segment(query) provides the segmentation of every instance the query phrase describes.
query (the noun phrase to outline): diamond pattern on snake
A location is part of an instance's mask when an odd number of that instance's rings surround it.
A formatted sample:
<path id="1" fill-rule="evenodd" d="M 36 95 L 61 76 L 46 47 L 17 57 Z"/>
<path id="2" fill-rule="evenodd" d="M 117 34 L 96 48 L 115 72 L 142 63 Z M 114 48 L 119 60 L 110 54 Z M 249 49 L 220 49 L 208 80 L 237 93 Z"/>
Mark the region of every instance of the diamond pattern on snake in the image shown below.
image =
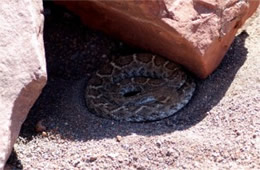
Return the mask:
<path id="1" fill-rule="evenodd" d="M 122 56 L 106 64 L 94 74 L 88 82 L 85 93 L 86 104 L 90 111 L 101 117 L 122 121 L 139 122 L 154 121 L 166 118 L 174 114 L 185 106 L 192 98 L 196 86 L 194 81 L 188 74 L 184 72 L 180 66 L 160 56 L 149 54 L 133 54 L 135 55 Z"/>

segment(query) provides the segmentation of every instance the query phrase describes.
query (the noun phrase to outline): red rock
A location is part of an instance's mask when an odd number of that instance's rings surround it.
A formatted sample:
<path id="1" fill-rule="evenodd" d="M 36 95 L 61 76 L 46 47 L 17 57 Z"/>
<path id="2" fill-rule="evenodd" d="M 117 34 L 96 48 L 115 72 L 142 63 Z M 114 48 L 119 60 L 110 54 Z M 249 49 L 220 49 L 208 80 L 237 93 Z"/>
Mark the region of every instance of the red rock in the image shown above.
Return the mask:
<path id="1" fill-rule="evenodd" d="M 0 169 L 3 169 L 6 162 L 12 150 L 13 146 L 20 131 L 21 126 L 25 119 L 30 109 L 39 95 L 46 82 L 47 77 L 43 42 L 43 16 L 41 12 L 43 9 L 41 0 L 33 1 L 29 0 L 13 1 L 5 0 L 1 0 L 0 7 Z"/>
<path id="2" fill-rule="evenodd" d="M 143 1 L 145 0 L 121 1 L 117 0 L 111 1 L 103 1 L 99 0 L 93 1 L 65 1 L 55 0 L 57 4 L 63 5 L 80 16 L 83 22 L 92 27 L 98 29 L 115 36 L 131 44 L 151 51 L 166 57 L 184 66 L 201 78 L 206 78 L 218 66 L 233 40 L 239 27 L 241 27 L 248 17 L 250 17 L 257 8 L 260 1 L 250 0 L 246 1 L 242 0 L 165 0 Z"/>

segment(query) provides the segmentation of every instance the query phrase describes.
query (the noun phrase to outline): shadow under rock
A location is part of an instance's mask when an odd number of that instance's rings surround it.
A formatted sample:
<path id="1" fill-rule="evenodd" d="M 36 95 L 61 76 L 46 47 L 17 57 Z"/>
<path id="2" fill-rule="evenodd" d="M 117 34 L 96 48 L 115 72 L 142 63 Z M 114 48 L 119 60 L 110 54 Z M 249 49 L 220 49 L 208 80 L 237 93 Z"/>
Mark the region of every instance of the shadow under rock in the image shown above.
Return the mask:
<path id="1" fill-rule="evenodd" d="M 134 133 L 142 135 L 158 135 L 172 132 L 176 130 L 183 130 L 195 125 L 207 116 L 207 112 L 219 102 L 225 94 L 240 67 L 242 66 L 246 59 L 247 54 L 247 50 L 244 46 L 245 39 L 249 35 L 245 32 L 243 32 L 237 36 L 222 62 L 216 71 L 205 80 L 197 80 L 197 88 L 193 97 L 189 104 L 176 114 L 173 116 L 159 121 L 143 123 L 132 123 L 109 120 L 98 117 L 88 112 L 84 100 L 84 90 L 87 80 L 70 81 L 64 80 L 49 81 L 41 97 L 37 102 L 36 106 L 32 109 L 24 128 L 22 131 L 21 136 L 28 137 L 34 134 L 32 133 L 28 133 L 28 128 L 32 130 L 37 121 L 42 119 L 49 132 L 53 132 L 62 136 L 70 140 L 80 140 L 84 141 L 94 139 L 112 138 L 118 135 L 125 136 Z"/>
<path id="2" fill-rule="evenodd" d="M 23 168 L 23 164 L 22 166 L 21 162 L 18 158 L 17 154 L 15 150 L 12 150 L 11 155 L 9 157 L 8 161 L 7 161 L 5 166 L 4 169 L 5 170 L 22 170 Z"/>
<path id="3" fill-rule="evenodd" d="M 194 96 L 190 103 L 178 114 L 177 113 L 175 118 L 170 118 L 169 121 L 173 122 L 177 120 L 178 122 L 182 122 L 183 126 L 178 129 L 185 129 L 196 124 L 202 120 L 207 116 L 207 112 L 211 110 L 215 106 L 216 106 L 223 97 L 233 81 L 236 74 L 239 69 L 244 63 L 246 59 L 248 51 L 245 47 L 245 39 L 249 36 L 246 31 L 242 31 L 238 36 L 236 36 L 232 44 L 221 63 L 215 71 L 205 80 L 197 80 L 197 88 L 195 92 Z"/>

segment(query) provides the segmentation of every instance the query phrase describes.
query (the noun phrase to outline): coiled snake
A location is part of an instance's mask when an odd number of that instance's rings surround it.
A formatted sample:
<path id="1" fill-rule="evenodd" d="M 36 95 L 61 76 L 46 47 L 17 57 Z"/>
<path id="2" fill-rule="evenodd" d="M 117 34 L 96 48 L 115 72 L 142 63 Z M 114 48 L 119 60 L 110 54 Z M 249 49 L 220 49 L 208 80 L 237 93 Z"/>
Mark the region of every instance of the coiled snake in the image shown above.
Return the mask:
<path id="1" fill-rule="evenodd" d="M 195 89 L 195 81 L 183 71 L 181 67 L 170 61 L 158 56 L 150 54 L 133 54 L 135 55 L 123 56 L 116 59 L 105 65 L 92 76 L 87 85 L 85 93 L 86 104 L 89 109 L 97 115 L 106 118 L 135 122 L 152 121 L 162 119 L 172 115 L 181 109 L 190 101 Z"/>

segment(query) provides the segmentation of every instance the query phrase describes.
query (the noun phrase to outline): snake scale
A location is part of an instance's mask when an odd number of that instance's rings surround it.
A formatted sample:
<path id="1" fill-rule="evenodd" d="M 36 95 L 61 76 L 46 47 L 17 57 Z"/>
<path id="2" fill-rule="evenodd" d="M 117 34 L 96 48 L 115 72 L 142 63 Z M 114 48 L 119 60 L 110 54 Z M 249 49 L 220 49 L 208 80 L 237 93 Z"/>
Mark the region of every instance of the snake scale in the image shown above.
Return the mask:
<path id="1" fill-rule="evenodd" d="M 133 54 L 135 55 L 122 56 L 106 64 L 94 74 L 88 82 L 85 93 L 86 104 L 90 111 L 101 117 L 117 120 L 124 121 L 138 122 L 153 121 L 162 119 L 172 115 L 185 106 L 190 100 L 195 90 L 196 85 L 193 79 L 183 71 L 180 66 L 160 56 L 149 54 Z"/>

